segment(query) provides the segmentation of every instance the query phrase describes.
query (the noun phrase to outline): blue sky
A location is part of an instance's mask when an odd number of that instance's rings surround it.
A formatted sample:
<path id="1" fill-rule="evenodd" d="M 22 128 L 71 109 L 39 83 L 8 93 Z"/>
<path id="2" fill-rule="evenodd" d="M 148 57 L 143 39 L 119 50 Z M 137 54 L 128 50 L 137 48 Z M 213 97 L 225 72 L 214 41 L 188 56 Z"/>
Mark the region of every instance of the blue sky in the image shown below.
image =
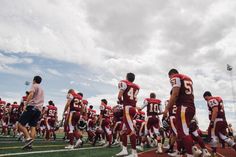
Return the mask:
<path id="1" fill-rule="evenodd" d="M 215 95 L 221 96 L 225 101 L 228 120 L 236 126 L 235 107 L 233 103 L 231 78 L 236 81 L 235 69 L 236 65 L 235 59 L 236 55 L 236 2 L 231 0 L 206 0 L 187 0 L 173 1 L 151 0 L 147 1 L 139 0 L 114 1 L 108 0 L 101 0 L 97 1 L 91 0 L 62 0 L 54 1 L 42 0 L 38 1 L 24 0 L 2 0 L 0 8 L 0 97 L 8 101 L 19 100 L 27 87 L 23 84 L 26 80 L 31 81 L 34 75 L 42 74 L 46 97 L 45 101 L 54 100 L 58 105 L 61 113 L 65 102 L 66 91 L 70 88 L 82 91 L 91 104 L 97 106 L 102 98 L 107 98 L 111 104 L 115 104 L 117 92 L 117 83 L 124 78 L 127 72 L 134 72 L 136 76 L 136 83 L 141 86 L 138 105 L 141 105 L 144 98 L 154 91 L 161 100 L 166 100 L 169 94 L 170 86 L 167 74 L 170 68 L 177 68 L 180 72 L 190 76 L 194 83 L 194 92 L 200 125 L 204 128 L 208 125 L 207 116 L 208 112 L 202 97 L 203 91 L 210 90 Z M 233 66 L 232 78 L 226 68 L 227 64 Z"/>
<path id="2" fill-rule="evenodd" d="M 84 98 L 89 98 L 96 95 L 107 93 L 112 90 L 113 86 L 106 84 L 101 84 L 97 73 L 90 69 L 85 66 L 72 63 L 66 62 L 30 55 L 26 53 L 22 53 L 18 54 L 0 51 L 0 55 L 2 59 L 7 59 L 4 61 L 15 59 L 14 63 L 6 64 L 2 64 L 2 72 L 0 70 L 2 84 L 0 85 L 1 89 L 0 93 L 1 97 L 6 99 L 12 102 L 14 100 L 19 102 L 24 93 L 30 86 L 25 86 L 25 81 L 33 82 L 32 81 L 33 76 L 38 75 L 42 76 L 43 80 L 42 85 L 45 90 L 45 103 L 49 100 L 53 100 L 57 105 L 61 106 L 60 108 L 64 107 L 66 100 L 66 94 L 68 89 L 72 88 L 76 90 L 84 93 Z M 20 61 L 25 59 L 31 60 L 28 62 L 22 62 Z M 93 102 L 98 105 L 100 102 Z M 3 70 L 4 68 L 7 70 Z"/>

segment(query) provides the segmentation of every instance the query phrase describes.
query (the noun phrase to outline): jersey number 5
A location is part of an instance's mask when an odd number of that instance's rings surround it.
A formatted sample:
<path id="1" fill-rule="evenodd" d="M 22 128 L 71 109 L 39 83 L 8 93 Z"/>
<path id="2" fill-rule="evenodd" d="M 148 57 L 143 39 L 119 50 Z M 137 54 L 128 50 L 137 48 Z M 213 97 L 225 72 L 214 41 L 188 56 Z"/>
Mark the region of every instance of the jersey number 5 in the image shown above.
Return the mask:
<path id="1" fill-rule="evenodd" d="M 192 82 L 187 80 L 184 81 L 184 86 L 186 90 L 185 91 L 186 94 L 188 95 L 193 94 L 192 86 Z"/>

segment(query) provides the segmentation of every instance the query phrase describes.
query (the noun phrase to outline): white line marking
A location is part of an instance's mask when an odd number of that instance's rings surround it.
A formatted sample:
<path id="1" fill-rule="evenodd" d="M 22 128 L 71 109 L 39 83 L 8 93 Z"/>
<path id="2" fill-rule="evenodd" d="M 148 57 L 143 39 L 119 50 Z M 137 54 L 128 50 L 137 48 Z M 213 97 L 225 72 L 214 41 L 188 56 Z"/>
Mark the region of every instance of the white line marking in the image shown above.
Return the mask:
<path id="1" fill-rule="evenodd" d="M 11 156 L 23 155 L 34 154 L 48 153 L 61 152 L 76 151 L 83 150 L 96 149 L 105 148 L 103 147 L 90 147 L 88 148 L 71 149 L 64 149 L 52 150 L 42 151 L 26 152 L 16 153 L 0 154 L 0 157 Z"/>
<path id="2" fill-rule="evenodd" d="M 154 151 L 158 148 L 154 148 L 152 149 L 138 153 L 139 155 L 149 152 Z"/>

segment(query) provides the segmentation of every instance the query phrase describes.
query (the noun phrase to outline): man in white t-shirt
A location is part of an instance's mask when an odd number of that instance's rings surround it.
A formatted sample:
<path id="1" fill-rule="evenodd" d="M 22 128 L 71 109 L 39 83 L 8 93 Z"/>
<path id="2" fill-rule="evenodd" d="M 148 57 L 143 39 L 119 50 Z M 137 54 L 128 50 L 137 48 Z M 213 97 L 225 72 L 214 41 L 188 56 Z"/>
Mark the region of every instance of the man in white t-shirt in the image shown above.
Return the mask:
<path id="1" fill-rule="evenodd" d="M 40 85 L 42 78 L 39 76 L 35 76 L 33 80 L 33 83 L 30 90 L 29 89 L 29 94 L 26 101 L 25 102 L 24 107 L 24 111 L 21 116 L 19 120 L 19 128 L 24 134 L 26 141 L 24 147 L 23 145 L 23 149 L 28 148 L 32 148 L 31 145 L 33 142 L 35 138 L 36 132 L 36 126 L 40 118 L 41 112 L 42 106 L 43 108 L 44 98 L 44 92 Z M 30 127 L 30 134 L 29 132 L 25 126 L 26 126 L 27 123 Z"/>

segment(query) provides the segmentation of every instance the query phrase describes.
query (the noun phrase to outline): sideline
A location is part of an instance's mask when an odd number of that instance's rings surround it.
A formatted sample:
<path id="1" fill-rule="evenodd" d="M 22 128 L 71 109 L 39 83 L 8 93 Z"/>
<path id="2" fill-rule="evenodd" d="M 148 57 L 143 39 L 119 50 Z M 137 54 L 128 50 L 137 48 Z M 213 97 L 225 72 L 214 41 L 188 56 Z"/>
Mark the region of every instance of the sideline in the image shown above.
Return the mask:
<path id="1" fill-rule="evenodd" d="M 24 152 L 16 153 L 0 154 L 0 157 L 13 156 L 23 155 L 34 154 L 40 154 L 47 153 L 62 152 L 67 152 L 74 151 L 85 150 L 96 149 L 100 149 L 105 147 L 88 147 L 90 148 L 86 148 L 72 149 L 60 149 L 54 150 L 40 151 Z"/>

